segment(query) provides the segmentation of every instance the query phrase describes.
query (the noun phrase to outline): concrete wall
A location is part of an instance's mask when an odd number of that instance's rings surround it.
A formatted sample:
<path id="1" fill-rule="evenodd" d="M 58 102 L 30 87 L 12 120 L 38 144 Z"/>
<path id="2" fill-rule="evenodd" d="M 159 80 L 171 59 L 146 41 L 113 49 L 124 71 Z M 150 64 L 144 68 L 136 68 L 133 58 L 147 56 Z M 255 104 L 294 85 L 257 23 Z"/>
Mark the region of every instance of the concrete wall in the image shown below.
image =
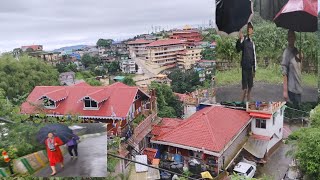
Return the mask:
<path id="1" fill-rule="evenodd" d="M 239 135 L 229 147 L 223 152 L 221 157 L 220 157 L 218 161 L 219 167 L 220 170 L 222 167 L 226 167 L 235 156 L 240 150 L 244 144 L 247 140 L 248 136 L 247 136 L 249 128 L 250 128 L 250 123 Z M 223 155 L 225 158 L 224 166 L 223 164 Z"/>
<path id="2" fill-rule="evenodd" d="M 282 139 L 283 135 L 283 124 L 284 114 L 283 110 L 279 109 L 271 117 L 271 118 L 266 120 L 266 129 L 258 128 L 256 128 L 256 119 L 254 118 L 252 122 L 252 127 L 251 127 L 253 134 L 255 134 L 269 137 L 273 137 L 269 142 L 268 146 L 267 147 L 267 152 L 276 144 Z"/>

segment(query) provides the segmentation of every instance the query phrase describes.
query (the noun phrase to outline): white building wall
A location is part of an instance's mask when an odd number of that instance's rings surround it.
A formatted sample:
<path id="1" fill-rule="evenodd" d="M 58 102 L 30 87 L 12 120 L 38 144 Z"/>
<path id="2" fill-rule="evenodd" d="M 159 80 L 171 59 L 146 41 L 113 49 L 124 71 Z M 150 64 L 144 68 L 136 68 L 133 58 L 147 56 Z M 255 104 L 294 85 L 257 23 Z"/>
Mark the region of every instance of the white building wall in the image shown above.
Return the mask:
<path id="1" fill-rule="evenodd" d="M 184 117 L 185 119 L 189 117 L 195 113 L 196 111 L 196 106 L 194 105 L 185 105 L 184 110 Z"/>
<path id="2" fill-rule="evenodd" d="M 283 124 L 284 114 L 283 110 L 279 109 L 276 113 L 273 114 L 271 118 L 266 120 L 266 129 L 258 128 L 256 128 L 256 117 L 252 122 L 252 124 L 251 129 L 253 134 L 265 136 L 269 137 L 273 137 L 269 142 L 267 149 L 268 152 L 275 144 L 277 144 L 281 139 L 282 141 L 283 133 Z M 273 120 L 274 121 L 274 125 L 273 122 Z"/>

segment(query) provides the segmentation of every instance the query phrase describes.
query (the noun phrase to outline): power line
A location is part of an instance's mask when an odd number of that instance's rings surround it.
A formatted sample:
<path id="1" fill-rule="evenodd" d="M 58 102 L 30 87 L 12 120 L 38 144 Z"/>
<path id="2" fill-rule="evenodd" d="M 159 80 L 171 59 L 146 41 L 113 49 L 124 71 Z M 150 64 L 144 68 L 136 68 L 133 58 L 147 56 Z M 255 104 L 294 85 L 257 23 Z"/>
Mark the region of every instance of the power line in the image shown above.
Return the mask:
<path id="1" fill-rule="evenodd" d="M 201 180 L 199 179 L 198 179 L 186 176 L 182 174 L 177 173 L 172 171 L 161 168 L 156 167 L 146 164 L 140 162 L 125 158 L 109 153 L 107 153 L 107 155 L 117 158 L 125 160 L 138 164 L 142 165 L 155 169 L 167 172 L 171 174 L 175 174 L 188 179 L 197 180 Z"/>

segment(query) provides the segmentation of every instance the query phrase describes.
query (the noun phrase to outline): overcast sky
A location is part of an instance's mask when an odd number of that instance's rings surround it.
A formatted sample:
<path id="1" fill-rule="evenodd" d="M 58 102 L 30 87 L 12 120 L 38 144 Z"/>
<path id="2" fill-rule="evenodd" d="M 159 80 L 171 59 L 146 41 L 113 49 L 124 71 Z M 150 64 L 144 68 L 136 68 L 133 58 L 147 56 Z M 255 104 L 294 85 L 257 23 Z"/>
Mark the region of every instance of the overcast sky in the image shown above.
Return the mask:
<path id="1" fill-rule="evenodd" d="M 0 11 L 0 52 L 4 52 L 23 45 L 42 44 L 45 50 L 51 50 L 62 46 L 84 44 L 94 44 L 98 38 L 110 38 L 118 40 L 134 36 L 138 34 L 147 33 L 152 31 L 152 26 L 160 26 L 165 29 L 174 27 L 181 28 L 187 24 L 193 25 L 208 24 L 210 19 L 214 20 L 215 4 L 215 0 L 117 0 L 9 0 L 1 0 Z"/>

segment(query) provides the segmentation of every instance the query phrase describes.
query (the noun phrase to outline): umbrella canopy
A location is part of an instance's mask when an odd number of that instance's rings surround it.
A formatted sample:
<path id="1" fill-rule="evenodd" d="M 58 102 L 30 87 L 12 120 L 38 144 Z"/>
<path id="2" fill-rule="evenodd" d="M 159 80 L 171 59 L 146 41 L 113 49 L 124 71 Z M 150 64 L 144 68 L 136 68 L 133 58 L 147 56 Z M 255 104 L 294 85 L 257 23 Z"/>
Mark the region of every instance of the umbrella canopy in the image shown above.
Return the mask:
<path id="1" fill-rule="evenodd" d="M 252 19 L 253 15 L 253 3 L 249 0 L 227 0 L 229 1 L 221 0 L 216 0 L 216 23 L 218 30 L 219 34 L 230 34 L 236 32 L 238 32 Z"/>
<path id="2" fill-rule="evenodd" d="M 43 144 L 47 138 L 48 137 L 48 133 L 52 132 L 55 136 L 57 136 L 65 143 L 73 136 L 73 132 L 72 131 L 68 126 L 61 124 L 49 124 L 40 129 L 40 130 L 37 135 L 37 139 L 39 143 Z"/>
<path id="3" fill-rule="evenodd" d="M 274 21 L 278 27 L 282 27 L 288 29 L 298 32 L 313 32 L 317 31 L 318 27 L 317 12 L 317 0 L 289 0 L 287 4 L 281 9 L 274 19 Z"/>

